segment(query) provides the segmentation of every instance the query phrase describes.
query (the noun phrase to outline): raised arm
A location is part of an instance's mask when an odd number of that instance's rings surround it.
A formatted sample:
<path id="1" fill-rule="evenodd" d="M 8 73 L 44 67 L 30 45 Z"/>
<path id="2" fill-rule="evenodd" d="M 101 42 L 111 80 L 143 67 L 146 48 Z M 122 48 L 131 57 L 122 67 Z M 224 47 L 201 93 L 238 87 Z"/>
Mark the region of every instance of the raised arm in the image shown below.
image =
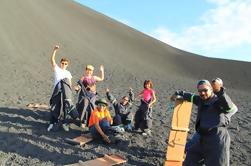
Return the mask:
<path id="1" fill-rule="evenodd" d="M 129 92 L 129 103 L 130 103 L 134 102 L 135 98 L 134 93 L 132 88 L 130 86 L 129 90 L 128 94 Z"/>
<path id="2" fill-rule="evenodd" d="M 186 92 L 181 90 L 177 90 L 171 97 L 171 100 L 176 100 L 174 99 L 178 96 L 182 97 L 182 99 L 188 101 L 188 102 L 192 102 L 193 104 L 198 105 L 200 98 L 199 96 L 193 93 Z"/>
<path id="3" fill-rule="evenodd" d="M 106 92 L 107 98 L 114 106 L 118 103 L 116 99 L 112 94 L 108 88 L 107 87 Z"/>
<path id="4" fill-rule="evenodd" d="M 59 46 L 57 45 L 55 45 L 53 51 L 52 55 L 51 56 L 51 64 L 53 69 L 54 69 L 56 65 L 57 65 L 55 60 L 56 52 L 59 50 Z"/>
<path id="5" fill-rule="evenodd" d="M 104 66 L 102 64 L 100 67 L 101 76 L 100 77 L 96 76 L 94 76 L 97 82 L 98 81 L 103 81 L 104 79 Z"/>

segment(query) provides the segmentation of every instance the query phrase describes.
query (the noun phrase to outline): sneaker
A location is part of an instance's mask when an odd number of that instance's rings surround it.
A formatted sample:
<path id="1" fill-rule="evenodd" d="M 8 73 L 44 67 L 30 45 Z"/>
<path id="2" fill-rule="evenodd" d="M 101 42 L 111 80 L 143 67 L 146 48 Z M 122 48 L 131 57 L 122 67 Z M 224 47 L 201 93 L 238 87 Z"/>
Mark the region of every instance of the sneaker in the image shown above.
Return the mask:
<path id="1" fill-rule="evenodd" d="M 116 132 L 118 133 L 122 133 L 126 131 L 125 130 L 123 127 L 117 126 L 111 126 L 111 129 Z"/>
<path id="2" fill-rule="evenodd" d="M 81 128 L 85 129 L 87 127 L 86 124 L 81 124 Z"/>
<path id="3" fill-rule="evenodd" d="M 142 134 L 144 136 L 151 136 L 151 130 L 150 129 L 146 129 Z"/>
<path id="4" fill-rule="evenodd" d="M 132 131 L 132 125 L 130 124 L 126 125 L 125 126 L 125 131 Z"/>
<path id="5" fill-rule="evenodd" d="M 51 131 L 52 127 L 53 129 L 53 124 L 50 124 L 48 128 L 47 127 L 47 131 Z"/>
<path id="6" fill-rule="evenodd" d="M 68 132 L 69 130 L 69 125 L 67 124 L 62 124 L 63 129 Z"/>

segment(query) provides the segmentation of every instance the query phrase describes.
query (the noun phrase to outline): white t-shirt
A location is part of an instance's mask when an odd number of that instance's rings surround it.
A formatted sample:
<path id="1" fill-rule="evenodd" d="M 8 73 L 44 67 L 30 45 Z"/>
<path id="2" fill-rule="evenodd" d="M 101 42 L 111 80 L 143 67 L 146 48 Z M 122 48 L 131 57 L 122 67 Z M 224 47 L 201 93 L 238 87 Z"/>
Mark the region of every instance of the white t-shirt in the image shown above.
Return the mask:
<path id="1" fill-rule="evenodd" d="M 57 64 L 54 69 L 54 88 L 57 84 L 57 83 L 61 81 L 62 79 L 67 78 L 70 80 L 72 79 L 72 75 L 71 74 L 68 70 L 64 70 L 59 67 L 58 66 Z"/>

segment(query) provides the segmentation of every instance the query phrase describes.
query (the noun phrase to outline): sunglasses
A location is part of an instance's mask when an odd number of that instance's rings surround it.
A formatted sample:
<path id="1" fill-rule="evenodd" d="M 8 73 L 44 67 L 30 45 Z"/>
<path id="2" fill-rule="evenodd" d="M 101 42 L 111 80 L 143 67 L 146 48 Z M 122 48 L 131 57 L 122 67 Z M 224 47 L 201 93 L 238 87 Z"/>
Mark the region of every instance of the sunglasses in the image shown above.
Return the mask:
<path id="1" fill-rule="evenodd" d="M 204 93 L 208 92 L 208 89 L 198 89 L 198 90 L 199 93 L 206 92 Z"/>
<path id="2" fill-rule="evenodd" d="M 61 62 L 62 65 L 68 65 L 68 63 Z"/>

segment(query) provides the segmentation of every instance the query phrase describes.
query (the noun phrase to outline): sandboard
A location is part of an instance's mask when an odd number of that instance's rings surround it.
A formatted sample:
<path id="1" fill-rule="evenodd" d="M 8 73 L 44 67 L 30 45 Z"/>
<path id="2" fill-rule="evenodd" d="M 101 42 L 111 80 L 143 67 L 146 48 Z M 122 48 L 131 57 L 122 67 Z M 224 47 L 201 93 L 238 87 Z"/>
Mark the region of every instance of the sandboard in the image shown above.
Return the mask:
<path id="1" fill-rule="evenodd" d="M 90 130 L 87 128 L 89 127 L 83 128 L 81 127 L 75 123 L 70 123 L 69 125 L 71 129 L 81 131 L 82 132 Z"/>
<path id="2" fill-rule="evenodd" d="M 182 166 L 182 165 L 184 158 L 184 152 L 187 139 L 187 137 L 189 129 L 189 125 L 192 109 L 192 103 L 190 102 L 185 101 L 181 100 L 176 100 L 175 106 L 172 119 L 171 130 L 169 135 L 167 151 L 166 157 L 165 166 Z"/>
<path id="3" fill-rule="evenodd" d="M 114 155 L 104 155 L 104 157 L 98 158 L 92 160 L 86 161 L 84 162 L 80 160 L 79 162 L 74 164 L 66 165 L 64 166 L 111 166 L 124 163 L 127 161 L 125 158 L 117 154 L 112 154 Z"/>
<path id="4" fill-rule="evenodd" d="M 82 146 L 89 142 L 93 140 L 93 137 L 89 134 L 85 134 L 83 135 L 82 135 L 72 139 L 68 138 L 65 139 L 66 142 L 73 145 L 78 145 Z"/>
<path id="5" fill-rule="evenodd" d="M 45 109 L 49 109 L 49 106 L 45 104 L 37 103 L 30 103 L 26 105 L 28 108 L 38 108 Z"/>

